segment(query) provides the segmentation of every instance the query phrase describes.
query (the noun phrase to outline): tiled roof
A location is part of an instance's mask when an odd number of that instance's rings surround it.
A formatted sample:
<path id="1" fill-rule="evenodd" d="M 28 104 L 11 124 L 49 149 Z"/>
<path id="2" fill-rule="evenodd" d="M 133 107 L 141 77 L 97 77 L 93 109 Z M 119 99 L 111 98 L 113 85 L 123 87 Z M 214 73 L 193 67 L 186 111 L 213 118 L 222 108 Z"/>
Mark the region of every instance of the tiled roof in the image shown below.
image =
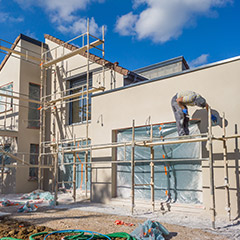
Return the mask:
<path id="1" fill-rule="evenodd" d="M 128 74 L 130 71 L 122 67 L 118 66 L 118 63 L 113 63 L 104 59 L 93 54 L 89 53 L 89 56 L 90 60 L 94 62 L 103 66 L 104 65 L 108 68 L 113 70 L 125 76 L 128 75 Z M 66 43 L 63 41 L 48 34 L 46 34 L 43 36 L 47 39 L 60 45 L 64 44 L 65 48 L 66 48 L 72 51 L 77 49 L 79 48 L 73 45 L 72 44 Z M 83 53 L 81 53 L 79 54 L 87 58 L 87 52 Z"/>

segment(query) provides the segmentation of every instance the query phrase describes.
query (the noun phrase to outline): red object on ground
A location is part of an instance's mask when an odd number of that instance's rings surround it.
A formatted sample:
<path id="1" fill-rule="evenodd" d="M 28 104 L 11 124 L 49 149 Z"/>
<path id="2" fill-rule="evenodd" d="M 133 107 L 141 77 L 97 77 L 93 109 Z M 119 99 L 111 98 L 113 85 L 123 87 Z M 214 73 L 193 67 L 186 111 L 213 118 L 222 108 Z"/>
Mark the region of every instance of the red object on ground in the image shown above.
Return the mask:
<path id="1" fill-rule="evenodd" d="M 125 222 L 120 220 L 116 220 L 115 223 L 117 225 L 131 226 L 132 226 L 136 225 L 132 223 L 125 223 Z"/>

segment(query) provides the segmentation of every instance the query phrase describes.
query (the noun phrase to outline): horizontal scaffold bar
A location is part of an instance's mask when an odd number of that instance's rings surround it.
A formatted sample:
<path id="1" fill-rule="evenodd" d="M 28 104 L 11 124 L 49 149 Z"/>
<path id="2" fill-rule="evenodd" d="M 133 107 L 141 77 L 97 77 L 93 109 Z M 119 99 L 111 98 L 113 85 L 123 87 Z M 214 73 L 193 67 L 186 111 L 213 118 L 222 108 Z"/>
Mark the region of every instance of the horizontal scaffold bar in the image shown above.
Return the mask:
<path id="1" fill-rule="evenodd" d="M 203 142 L 208 140 L 208 138 L 206 137 L 204 138 L 187 139 L 172 141 L 158 141 L 154 142 L 146 141 L 138 141 L 134 142 L 134 145 L 144 147 L 148 147 L 162 145 L 179 144 L 184 143 L 199 142 Z M 99 150 L 108 148 L 112 148 L 128 146 L 132 146 L 132 142 L 126 142 L 122 143 L 113 143 L 106 145 L 94 145 L 88 146 L 81 148 L 77 148 L 63 151 L 66 153 L 81 152 L 83 152 L 93 150 Z"/>
<path id="2" fill-rule="evenodd" d="M 78 97 L 84 95 L 92 93 L 97 91 L 101 91 L 102 89 L 102 91 L 106 88 L 102 87 L 98 87 L 100 88 L 94 88 L 90 89 L 87 91 L 82 91 L 72 94 L 61 97 L 63 98 L 59 98 L 52 100 L 49 101 L 45 104 L 47 105 L 51 105 L 55 104 L 55 103 L 60 101 L 64 101 Z"/>
<path id="3" fill-rule="evenodd" d="M 23 167 L 27 168 L 25 167 L 32 168 L 39 168 L 39 166 L 40 165 L 31 165 L 33 164 L 28 165 L 16 164 L 6 164 L 5 163 L 4 168 L 19 168 Z M 40 166 L 40 168 L 48 169 L 50 168 L 54 168 L 54 166 L 48 165 L 44 165 Z"/>
<path id="4" fill-rule="evenodd" d="M 0 96 L 8 98 L 16 99 L 22 101 L 30 102 L 38 104 L 42 104 L 41 103 L 40 101 L 27 98 L 24 98 L 10 95 L 6 94 L 0 93 Z"/>
<path id="5" fill-rule="evenodd" d="M 20 158 L 16 157 L 16 156 L 9 152 L 3 151 L 5 150 L 0 149 L 0 153 L 1 152 L 6 155 L 7 155 L 13 159 L 17 161 L 22 163 L 23 164 L 30 166 L 31 165 Z"/>
<path id="6" fill-rule="evenodd" d="M 52 65 L 67 59 L 78 54 L 85 53 L 87 50 L 87 46 L 88 45 L 84 46 L 73 51 L 58 58 L 51 60 L 47 62 L 43 63 L 43 67 L 48 67 Z M 89 49 L 99 46 L 99 45 L 103 44 L 103 41 L 101 40 L 97 40 L 89 44 Z"/>
<path id="7" fill-rule="evenodd" d="M 24 53 L 11 49 L 0 45 L 0 49 L 8 52 L 11 53 L 25 57 L 26 59 L 30 59 L 36 61 L 41 62 L 41 59 L 33 56 L 31 55 L 26 54 L 28 53 Z"/>
<path id="8" fill-rule="evenodd" d="M 209 161 L 209 159 L 207 158 L 191 159 L 185 158 L 187 159 L 168 159 L 164 158 L 166 159 L 156 159 L 152 160 L 148 159 L 142 160 L 138 160 L 134 161 L 135 164 L 142 163 L 152 163 L 150 162 L 156 163 L 161 162 L 159 163 L 177 162 L 185 162 L 202 161 Z M 72 165 L 91 164 L 110 164 L 108 163 L 115 164 L 122 164 L 131 163 L 131 160 L 119 160 L 115 161 L 101 161 L 83 162 L 79 162 L 73 163 L 75 162 L 62 163 L 58 165 L 61 165 L 63 166 Z"/>

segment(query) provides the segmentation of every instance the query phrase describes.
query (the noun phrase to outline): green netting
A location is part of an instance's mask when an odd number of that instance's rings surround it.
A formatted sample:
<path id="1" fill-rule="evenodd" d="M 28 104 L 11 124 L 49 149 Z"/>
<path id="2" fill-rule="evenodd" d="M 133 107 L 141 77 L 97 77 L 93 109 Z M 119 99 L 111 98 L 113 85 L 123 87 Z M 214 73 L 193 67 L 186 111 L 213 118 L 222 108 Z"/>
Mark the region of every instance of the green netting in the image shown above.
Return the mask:
<path id="1" fill-rule="evenodd" d="M 199 159 L 201 155 L 201 142 L 193 142 L 195 143 L 190 143 L 154 146 L 154 159 L 162 159 L 162 161 L 155 163 L 154 171 L 155 173 L 155 199 L 164 201 L 169 200 L 184 203 L 202 203 L 202 178 L 201 161 L 191 161 L 191 159 Z M 135 147 L 135 160 L 140 162 L 135 165 L 135 184 L 150 184 L 150 168 L 149 161 L 141 162 L 144 160 L 150 160 L 151 158 L 150 148 L 144 147 Z M 117 193 L 118 197 L 127 198 L 131 197 L 131 167 L 130 163 L 122 163 L 117 165 Z M 153 126 L 153 137 L 157 140 L 161 139 L 161 137 L 173 137 L 169 141 L 174 140 L 177 135 L 176 124 L 172 123 L 172 124 L 157 125 Z M 151 191 L 150 186 L 143 186 L 139 187 L 135 187 L 135 195 L 136 199 L 150 199 L 151 195 Z M 135 129 L 135 140 L 150 140 L 150 127 L 140 127 Z M 124 147 L 118 148 L 117 157 L 118 161 L 131 160 L 131 147 L 126 147 L 126 153 L 124 153 Z M 118 131 L 117 140 L 119 142 L 131 141 L 132 137 L 132 129 Z M 195 135 L 200 133 L 197 123 L 194 122 L 189 125 L 190 135 Z M 167 159 L 190 159 L 187 161 L 181 161 L 171 162 Z"/>

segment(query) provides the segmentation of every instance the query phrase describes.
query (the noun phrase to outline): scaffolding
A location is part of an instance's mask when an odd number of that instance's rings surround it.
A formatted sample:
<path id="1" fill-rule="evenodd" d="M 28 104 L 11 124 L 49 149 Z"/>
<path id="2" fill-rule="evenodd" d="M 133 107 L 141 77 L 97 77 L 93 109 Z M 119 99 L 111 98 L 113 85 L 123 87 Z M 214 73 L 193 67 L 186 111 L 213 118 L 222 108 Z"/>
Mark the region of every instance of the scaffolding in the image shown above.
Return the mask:
<path id="1" fill-rule="evenodd" d="M 55 195 L 55 205 L 57 202 L 57 197 L 59 186 L 63 181 L 58 182 L 58 170 L 59 168 L 58 157 L 61 153 L 63 161 L 60 165 L 71 165 L 73 169 L 72 181 L 66 181 L 72 184 L 73 188 L 73 200 L 76 201 L 76 167 L 81 164 L 85 166 L 85 195 L 88 196 L 87 188 L 88 178 L 88 173 L 92 174 L 92 166 L 97 163 L 93 161 L 92 155 L 93 151 L 104 149 L 116 150 L 120 147 L 124 147 L 125 151 L 127 146 L 131 146 L 131 160 L 117 161 L 115 160 L 98 162 L 98 164 L 112 164 L 112 166 L 125 163 L 127 162 L 131 164 L 131 213 L 134 214 L 135 204 L 135 187 L 146 185 L 151 187 L 151 200 L 152 210 L 155 211 L 155 183 L 154 164 L 157 162 L 163 162 L 163 159 L 155 159 L 154 152 L 154 146 L 174 144 L 181 144 L 195 142 L 208 142 L 209 150 L 209 154 L 208 158 L 190 159 L 192 161 L 208 161 L 209 165 L 209 172 L 211 203 L 212 228 L 215 228 L 216 208 L 214 177 L 213 144 L 214 141 L 223 141 L 223 146 L 224 182 L 223 186 L 225 190 L 226 202 L 226 209 L 229 220 L 231 220 L 231 210 L 229 190 L 227 147 L 226 141 L 233 138 L 238 139 L 240 135 L 236 135 L 226 136 L 225 121 L 225 116 L 223 113 L 223 135 L 219 137 L 212 136 L 211 109 L 208 109 L 208 132 L 205 134 L 177 137 L 173 139 L 168 138 L 154 139 L 152 132 L 152 125 L 149 125 L 151 132 L 149 140 L 135 140 L 135 122 L 133 119 L 132 128 L 132 140 L 127 142 L 117 142 L 95 145 L 91 144 L 91 140 L 89 134 L 89 97 L 91 93 L 105 90 L 105 63 L 104 58 L 105 54 L 104 45 L 104 26 L 102 30 L 102 40 L 90 34 L 89 29 L 89 20 L 87 26 L 87 32 L 51 50 L 44 51 L 43 43 L 41 47 L 41 58 L 36 57 L 26 53 L 19 52 L 13 49 L 4 47 L 0 45 L 0 49 L 23 57 L 28 61 L 29 59 L 40 63 L 41 72 L 40 81 L 40 101 L 34 100 L 15 92 L 11 95 L 0 93 L 0 96 L 7 98 L 40 104 L 39 156 L 37 165 L 31 165 L 22 158 L 25 153 L 20 157 L 1 149 L 0 152 L 9 156 L 21 164 L 6 164 L 2 160 L 2 176 L 5 167 L 11 167 L 15 168 L 22 167 L 38 167 L 38 188 L 43 189 L 44 168 L 53 171 L 53 179 L 52 190 Z M 69 93 L 70 88 L 57 92 L 55 82 L 54 88 L 51 94 L 47 94 L 47 72 L 53 73 L 57 71 L 57 64 L 58 64 L 78 54 L 86 54 L 86 84 L 76 93 Z M 70 139 L 60 137 L 56 127 L 56 114 L 62 106 L 75 101 L 86 95 L 86 137 L 77 139 L 75 135 Z M 150 182 L 147 184 L 135 184 L 135 165 L 137 162 L 135 159 L 135 146 L 145 147 L 150 149 L 151 156 L 149 160 L 143 162 L 148 162 L 150 167 Z M 101 50 L 103 59 L 102 73 L 103 85 L 98 87 L 90 87 L 89 83 L 90 77 L 90 69 L 89 65 L 90 61 L 90 49 L 96 49 Z M 52 135 L 50 140 L 46 140 L 46 111 L 49 110 L 53 120 Z M 75 50 L 66 53 L 65 45 L 77 39 L 82 39 L 82 46 Z M 73 154 L 73 161 L 69 163 L 64 163 L 64 155 L 69 153 Z M 85 153 L 84 161 L 77 162 L 78 153 Z M 186 159 L 169 159 L 166 161 L 186 161 Z M 96 39 L 90 43 L 90 37 Z M 90 177 L 90 189 L 92 180 Z M 102 49 L 98 48 L 102 44 Z M 9 103 L 5 102 L 5 106 Z M 92 193 L 90 190 L 90 198 Z M 53 77 L 56 78 L 56 73 Z"/>
<path id="2" fill-rule="evenodd" d="M 43 160 L 49 157 L 53 159 L 54 166 L 53 181 L 54 182 L 55 204 L 57 200 L 58 184 L 58 161 L 59 147 L 66 143 L 75 145 L 79 141 L 83 142 L 84 140 L 87 146 L 90 140 L 89 135 L 89 95 L 97 91 L 104 91 L 105 77 L 104 43 L 104 27 L 102 27 L 102 40 L 90 34 L 89 29 L 89 19 L 87 22 L 87 32 L 80 35 L 66 42 L 59 46 L 44 52 L 42 45 L 41 58 L 41 96 L 40 103 L 41 101 L 40 114 L 40 144 L 38 179 L 38 188 L 43 189 L 43 173 L 41 168 Z M 75 88 L 69 88 L 63 91 L 57 92 L 56 87 L 56 79 L 54 79 L 54 89 L 50 95 L 46 95 L 46 71 L 53 67 L 56 74 L 57 64 L 78 54 L 86 54 L 86 84 L 81 86 L 81 87 L 77 93 L 70 93 Z M 86 128 L 85 132 L 86 134 L 85 138 L 78 140 L 74 135 L 72 139 L 64 139 L 57 133 L 56 124 L 56 114 L 62 106 L 71 103 L 75 101 L 79 101 L 79 97 L 85 97 L 86 99 L 86 118 L 85 122 Z M 89 83 L 90 79 L 90 49 L 97 49 L 101 51 L 103 60 L 102 75 L 103 85 L 98 87 L 90 87 Z M 52 138 L 50 141 L 46 141 L 45 131 L 46 111 L 51 108 L 51 113 L 53 117 L 53 123 Z M 80 39 L 82 42 L 82 47 L 80 47 L 75 50 L 65 53 L 65 47 L 67 44 Z M 74 154 L 73 179 L 72 183 L 73 185 L 73 197 L 76 202 L 76 153 Z M 87 190 L 88 174 L 85 174 L 85 185 L 86 183 L 85 194 L 87 198 Z M 85 151 L 85 162 L 88 163 L 88 151 Z M 85 164 L 85 172 L 88 173 L 88 164 Z M 65 153 L 62 147 L 61 153 L 63 158 Z M 100 44 L 103 48 L 99 48 Z M 57 78 L 55 74 L 53 78 Z M 62 184 L 65 181 L 61 181 Z"/>
<path id="3" fill-rule="evenodd" d="M 152 132 L 152 125 L 148 125 L 151 127 L 151 132 L 149 140 L 135 140 L 135 122 L 133 119 L 132 130 L 132 141 L 118 143 L 118 142 L 104 144 L 94 145 L 87 145 L 80 147 L 75 147 L 70 149 L 66 147 L 61 151 L 65 153 L 70 153 L 74 154 L 74 161 L 71 163 L 61 163 L 64 165 L 73 165 L 74 170 L 79 163 L 76 163 L 76 153 L 89 151 L 90 157 L 90 161 L 81 162 L 81 164 L 89 165 L 90 171 L 92 166 L 97 163 L 92 160 L 92 152 L 96 150 L 105 149 L 116 149 L 124 146 L 124 151 L 126 151 L 126 147 L 129 146 L 131 147 L 131 160 L 117 161 L 118 160 L 110 161 L 102 161 L 96 164 L 104 164 L 108 163 L 113 165 L 118 164 L 131 163 L 131 213 L 134 214 L 135 204 L 135 187 L 140 186 L 150 186 L 151 190 L 151 199 L 152 211 L 155 211 L 155 200 L 154 193 L 155 189 L 154 178 L 155 180 L 154 171 L 154 163 L 167 161 L 163 159 L 154 159 L 154 151 L 153 147 L 157 146 L 175 144 L 180 144 L 196 142 L 208 142 L 209 154 L 208 158 L 186 159 L 166 159 L 171 162 L 202 161 L 208 161 L 209 167 L 210 192 L 211 198 L 211 205 L 210 209 L 212 218 L 212 227 L 215 228 L 216 209 L 215 192 L 216 187 L 214 184 L 213 143 L 215 141 L 223 141 L 224 169 L 224 184 L 220 187 L 225 189 L 226 203 L 226 209 L 229 221 L 231 221 L 231 211 L 229 189 L 228 169 L 227 150 L 226 143 L 228 139 L 236 138 L 240 138 L 240 135 L 236 135 L 226 136 L 225 127 L 225 114 L 223 114 L 223 118 L 222 122 L 223 126 L 223 137 L 214 137 L 212 133 L 211 110 L 209 106 L 208 114 L 209 118 L 208 119 L 209 126 L 208 127 L 208 133 L 195 135 L 175 137 L 173 138 L 166 138 L 154 139 Z M 140 162 L 135 160 L 135 147 L 137 146 L 150 148 L 151 155 L 151 159 L 147 160 L 144 160 L 145 163 L 149 162 L 150 170 L 150 183 L 146 184 L 135 184 L 135 164 Z M 73 173 L 75 179 L 75 170 Z M 76 200 L 76 196 L 74 196 L 74 201 Z M 74 189 L 77 186 L 73 185 Z M 75 193 L 76 189 L 73 190 Z M 126 152 L 124 154 L 126 157 Z"/>

